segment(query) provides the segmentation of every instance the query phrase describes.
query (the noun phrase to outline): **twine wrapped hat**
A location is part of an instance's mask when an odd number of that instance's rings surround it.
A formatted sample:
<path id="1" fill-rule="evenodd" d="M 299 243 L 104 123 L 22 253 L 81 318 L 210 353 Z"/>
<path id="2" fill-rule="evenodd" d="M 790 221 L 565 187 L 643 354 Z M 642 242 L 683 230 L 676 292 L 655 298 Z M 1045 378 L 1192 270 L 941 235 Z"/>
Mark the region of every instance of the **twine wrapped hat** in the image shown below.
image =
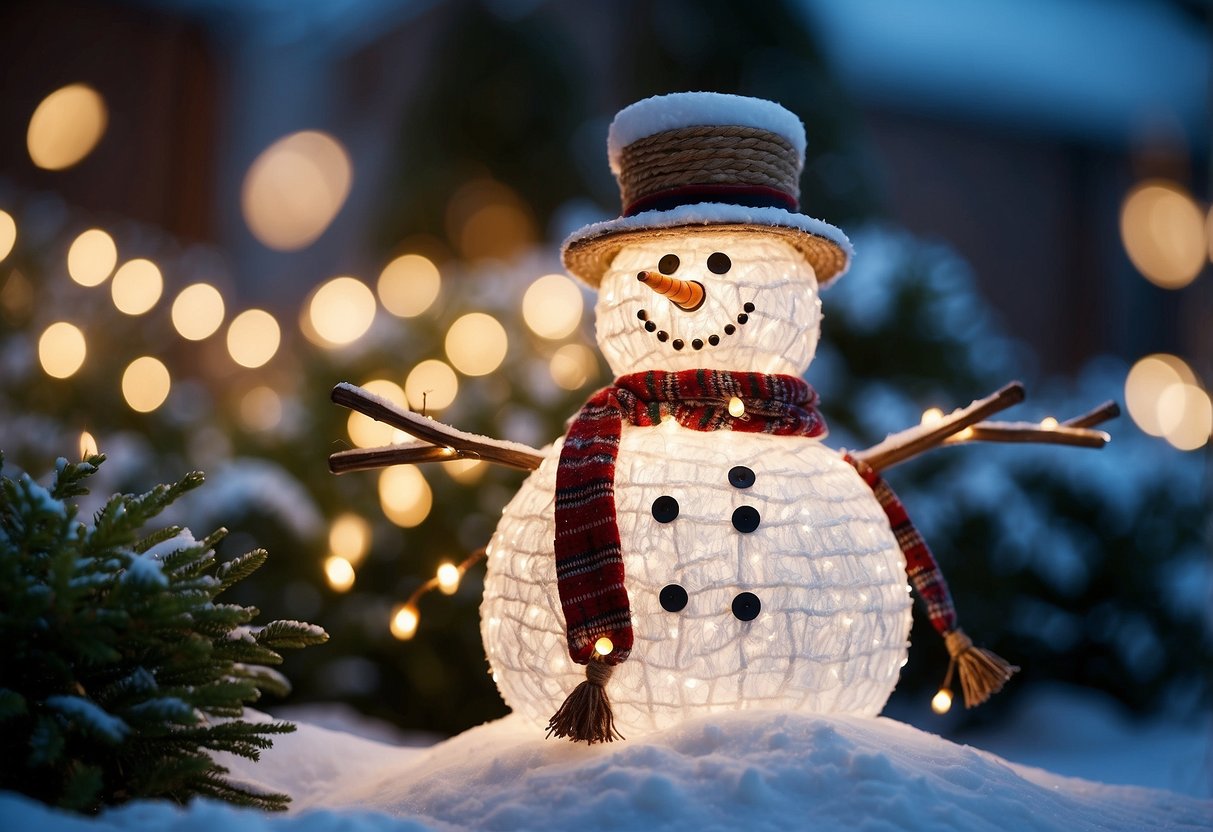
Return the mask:
<path id="1" fill-rule="evenodd" d="M 779 105 L 766 100 L 719 93 L 693 92 L 650 97 L 621 110 L 611 125 L 608 138 L 609 160 L 621 191 L 622 217 L 580 228 L 565 241 L 561 255 L 568 270 L 595 288 L 618 251 L 626 244 L 674 230 L 683 233 L 729 230 L 781 236 L 794 246 L 813 267 L 822 287 L 847 270 L 853 250 L 842 230 L 799 212 L 799 185 L 806 143 L 803 125 L 795 115 Z"/>

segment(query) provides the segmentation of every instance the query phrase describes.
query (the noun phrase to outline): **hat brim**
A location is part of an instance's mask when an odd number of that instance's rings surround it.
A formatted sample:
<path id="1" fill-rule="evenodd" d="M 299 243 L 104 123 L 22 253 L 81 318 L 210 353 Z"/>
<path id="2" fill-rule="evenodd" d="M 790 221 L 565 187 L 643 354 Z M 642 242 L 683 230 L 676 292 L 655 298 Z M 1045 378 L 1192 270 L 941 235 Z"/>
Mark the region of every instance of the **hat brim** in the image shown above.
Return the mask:
<path id="1" fill-rule="evenodd" d="M 624 245 L 646 239 L 655 239 L 672 233 L 701 233 L 727 231 L 779 236 L 796 248 L 814 269 L 819 285 L 823 287 L 847 271 L 853 254 L 851 243 L 841 230 L 818 219 L 776 208 L 755 208 L 717 203 L 702 203 L 658 211 L 650 211 L 586 226 L 570 235 L 562 247 L 562 260 L 568 270 L 596 289 L 615 256 Z"/>

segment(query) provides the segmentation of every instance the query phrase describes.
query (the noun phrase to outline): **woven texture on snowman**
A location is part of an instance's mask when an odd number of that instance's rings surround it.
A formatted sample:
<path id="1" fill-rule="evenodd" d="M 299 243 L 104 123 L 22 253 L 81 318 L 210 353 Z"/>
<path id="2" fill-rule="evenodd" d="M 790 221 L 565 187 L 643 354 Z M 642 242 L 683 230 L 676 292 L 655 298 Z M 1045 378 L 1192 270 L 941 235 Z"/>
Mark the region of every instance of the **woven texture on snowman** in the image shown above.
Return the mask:
<path id="1" fill-rule="evenodd" d="M 570 656 L 578 664 L 590 662 L 598 638 L 609 637 L 614 649 L 601 660 L 613 665 L 626 661 L 634 642 L 614 500 L 615 467 L 623 419 L 636 426 L 654 426 L 667 417 L 692 430 L 707 431 L 729 428 L 735 431 L 813 437 L 825 434 L 825 421 L 816 407 L 817 395 L 807 383 L 795 376 L 699 369 L 674 372 L 650 371 L 622 376 L 592 397 L 575 418 L 567 434 L 557 469 L 555 509 L 555 564 Z M 729 414 L 728 401 L 735 396 L 745 405 L 745 415 L 739 418 Z"/>

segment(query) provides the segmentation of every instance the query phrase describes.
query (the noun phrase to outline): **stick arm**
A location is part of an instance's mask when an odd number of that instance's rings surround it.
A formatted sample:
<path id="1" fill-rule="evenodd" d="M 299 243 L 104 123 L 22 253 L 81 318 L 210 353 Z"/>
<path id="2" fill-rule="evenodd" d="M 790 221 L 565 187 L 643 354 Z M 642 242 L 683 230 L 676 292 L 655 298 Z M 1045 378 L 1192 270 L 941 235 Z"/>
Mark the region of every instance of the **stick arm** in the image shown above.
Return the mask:
<path id="1" fill-rule="evenodd" d="M 1120 414 L 1119 406 L 1114 402 L 1106 402 L 1088 412 L 1050 427 L 1038 423 L 984 421 L 988 417 L 1022 401 L 1026 396 L 1021 382 L 1011 382 L 996 392 L 952 413 L 933 423 L 913 427 L 890 436 L 875 446 L 851 454 L 879 471 L 910 459 L 936 447 L 981 441 L 1058 444 L 1094 448 L 1101 448 L 1111 440 L 1108 434 L 1092 427 Z"/>
<path id="2" fill-rule="evenodd" d="M 404 443 L 368 449 L 351 449 L 332 454 L 329 458 L 330 471 L 337 474 L 407 463 L 461 459 L 477 459 L 527 471 L 537 469 L 544 458 L 540 451 L 524 444 L 470 434 L 404 409 L 387 400 L 353 384 L 343 382 L 335 386 L 331 393 L 332 401 L 409 434 L 414 439 Z"/>

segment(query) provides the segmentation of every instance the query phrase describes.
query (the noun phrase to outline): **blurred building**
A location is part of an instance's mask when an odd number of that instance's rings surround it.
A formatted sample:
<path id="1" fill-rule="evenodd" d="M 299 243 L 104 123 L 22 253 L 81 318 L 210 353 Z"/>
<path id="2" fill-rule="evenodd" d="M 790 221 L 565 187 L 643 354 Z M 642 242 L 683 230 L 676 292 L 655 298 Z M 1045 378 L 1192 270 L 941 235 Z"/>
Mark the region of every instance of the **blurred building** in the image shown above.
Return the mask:
<path id="1" fill-rule="evenodd" d="M 451 74 L 451 55 L 481 46 L 459 41 L 477 15 L 529 30 L 536 36 L 512 54 L 520 62 L 547 50 L 573 56 L 583 71 L 564 81 L 580 85 L 580 104 L 565 135 L 547 136 L 544 149 L 574 157 L 589 180 L 608 184 L 604 151 L 605 123 L 626 100 L 619 90 L 645 88 L 635 74 L 634 8 L 502 0 L 299 2 L 284 0 L 46 0 L 8 3 L 0 12 L 0 71 L 5 79 L 5 117 L 0 126 L 0 176 L 21 190 L 50 190 L 84 211 L 132 218 L 218 249 L 239 292 L 258 303 L 296 305 L 312 286 L 338 273 L 371 274 L 383 263 L 383 210 L 401 184 L 394 167 L 409 145 L 440 141 L 451 126 L 417 104 Z M 1211 378 L 1213 285 L 1206 256 L 1200 278 L 1182 291 L 1167 292 L 1144 281 L 1126 255 L 1119 230 L 1122 201 L 1135 183 L 1161 176 L 1208 200 L 1210 39 L 1207 9 L 1198 4 L 1139 0 L 987 3 L 802 0 L 787 7 L 814 38 L 854 112 L 852 135 L 862 170 L 834 156 L 814 157 L 816 124 L 808 123 L 812 175 L 845 191 L 847 180 L 867 177 L 880 196 L 876 214 L 920 234 L 945 241 L 965 255 L 1011 331 L 1034 344 L 1047 371 L 1073 371 L 1093 355 L 1109 351 L 1128 359 L 1163 348 L 1194 358 Z M 32 162 L 26 132 L 39 103 L 58 88 L 87 83 L 104 101 L 107 123 L 87 159 L 61 170 L 45 170 Z M 520 231 L 555 244 L 570 218 L 609 214 L 616 207 L 601 187 L 565 211 L 529 206 L 538 221 Z M 543 89 L 512 89 L 487 76 L 466 79 L 461 96 L 492 98 L 499 107 L 569 107 Z M 724 33 L 694 27 L 672 15 L 664 24 L 675 55 L 680 37 L 704 50 L 738 48 Z M 485 135 L 457 138 L 488 156 L 499 142 Z M 781 45 L 756 42 L 740 46 L 763 54 Z M 808 192 L 805 209 L 813 213 L 817 194 Z M 462 107 L 458 93 L 449 102 L 452 114 Z"/>

